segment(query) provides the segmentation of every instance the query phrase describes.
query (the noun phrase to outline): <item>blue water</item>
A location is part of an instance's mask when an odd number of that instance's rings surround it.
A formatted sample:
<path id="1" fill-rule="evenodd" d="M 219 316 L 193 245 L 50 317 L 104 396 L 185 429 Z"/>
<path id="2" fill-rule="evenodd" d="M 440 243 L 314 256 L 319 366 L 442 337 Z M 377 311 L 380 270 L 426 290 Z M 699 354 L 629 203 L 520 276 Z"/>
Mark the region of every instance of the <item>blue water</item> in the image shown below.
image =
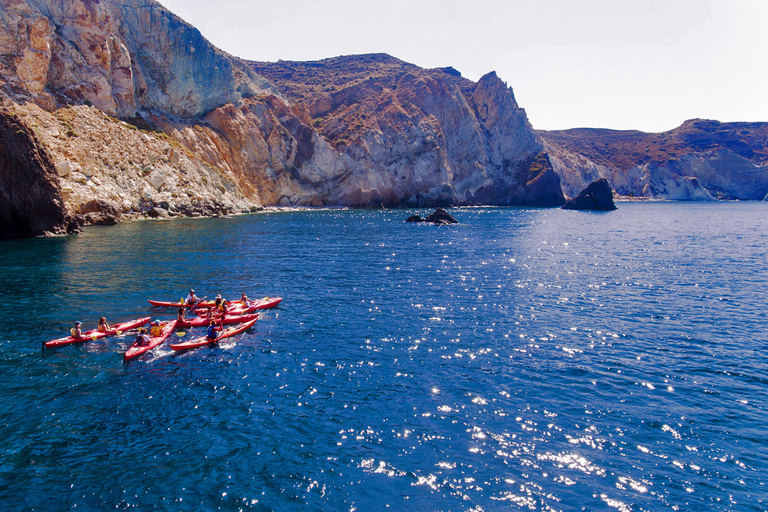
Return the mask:
<path id="1" fill-rule="evenodd" d="M 5 319 L 0 350 L 0 510 L 411 510 L 415 511 L 568 510 L 766 510 L 768 494 L 768 343 L 765 295 L 768 287 L 768 203 L 619 203 L 619 211 L 602 214 L 536 209 L 475 208 L 452 211 L 461 224 L 443 227 L 403 223 L 408 214 L 428 211 L 312 211 L 263 214 L 234 218 L 143 222 L 92 228 L 75 237 L 0 243 L 0 315 Z M 170 318 L 174 312 L 153 310 L 145 299 L 178 299 L 193 286 L 200 296 L 283 296 L 281 307 L 264 313 L 253 331 L 216 346 L 175 355 L 166 345 L 124 366 L 122 358 L 131 336 L 42 351 L 40 342 L 64 335 L 76 318 L 90 328 L 102 314 L 112 323 L 137 317 Z"/>

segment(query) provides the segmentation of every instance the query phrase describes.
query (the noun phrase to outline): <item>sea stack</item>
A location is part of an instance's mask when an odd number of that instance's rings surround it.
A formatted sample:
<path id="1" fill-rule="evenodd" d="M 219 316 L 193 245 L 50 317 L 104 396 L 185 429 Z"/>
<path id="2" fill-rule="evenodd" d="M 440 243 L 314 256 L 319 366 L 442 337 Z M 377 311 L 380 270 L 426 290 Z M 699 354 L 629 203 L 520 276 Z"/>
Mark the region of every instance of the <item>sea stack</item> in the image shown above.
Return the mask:
<path id="1" fill-rule="evenodd" d="M 406 222 L 429 222 L 439 225 L 455 224 L 459 222 L 445 210 L 441 208 L 437 208 L 433 213 L 429 215 L 426 219 L 422 218 L 418 215 L 413 215 L 406 219 Z"/>
<path id="2" fill-rule="evenodd" d="M 571 210 L 602 211 L 609 211 L 617 209 L 613 200 L 613 193 L 610 185 L 604 177 L 595 181 L 585 188 L 574 198 L 568 201 L 560 208 Z"/>

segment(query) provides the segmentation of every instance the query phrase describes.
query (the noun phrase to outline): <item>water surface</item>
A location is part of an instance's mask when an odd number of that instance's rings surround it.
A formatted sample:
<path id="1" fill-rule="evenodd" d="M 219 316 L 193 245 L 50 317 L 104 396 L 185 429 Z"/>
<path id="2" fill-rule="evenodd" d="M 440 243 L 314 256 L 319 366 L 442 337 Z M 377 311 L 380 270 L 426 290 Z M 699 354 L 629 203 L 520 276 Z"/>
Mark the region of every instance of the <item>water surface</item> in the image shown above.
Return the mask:
<path id="1" fill-rule="evenodd" d="M 91 228 L 78 237 L 0 242 L 0 312 L 6 320 L 0 343 L 0 504 L 4 510 L 478 510 L 765 510 L 766 504 L 768 373 L 765 298 L 767 284 L 768 205 L 760 203 L 620 203 L 618 212 L 590 213 L 540 209 L 480 208 L 452 210 L 461 224 L 441 227 L 403 223 L 413 211 L 303 211 L 214 219 L 143 222 Z M 142 316 L 170 319 L 174 312 L 152 309 L 145 299 L 179 299 L 192 286 L 200 296 L 283 296 L 281 307 L 264 313 L 253 331 L 217 346 L 176 355 L 166 346 L 124 366 L 121 358 L 131 339 L 130 335 L 42 352 L 40 342 L 64 335 L 76 318 L 90 328 L 102 314 L 112 323 Z"/>

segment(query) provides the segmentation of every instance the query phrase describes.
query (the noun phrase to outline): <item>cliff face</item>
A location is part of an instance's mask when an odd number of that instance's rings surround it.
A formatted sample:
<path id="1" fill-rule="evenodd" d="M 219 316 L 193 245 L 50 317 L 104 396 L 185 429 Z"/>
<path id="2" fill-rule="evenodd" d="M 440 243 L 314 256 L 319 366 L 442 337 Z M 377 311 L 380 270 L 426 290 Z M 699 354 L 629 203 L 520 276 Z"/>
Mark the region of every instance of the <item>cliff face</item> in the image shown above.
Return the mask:
<path id="1" fill-rule="evenodd" d="M 674 130 L 657 134 L 632 131 L 581 129 L 552 132 L 538 131 L 560 178 L 566 195 L 573 196 L 587 184 L 599 178 L 606 178 L 619 195 L 676 200 L 712 200 L 723 199 L 764 200 L 768 194 L 768 123 L 723 123 L 705 120 L 690 120 Z"/>
<path id="2" fill-rule="evenodd" d="M 332 58 L 317 62 L 251 63 L 254 71 L 275 83 L 285 96 L 304 112 L 307 120 L 340 156 L 344 170 L 337 186 L 325 193 L 325 200 L 342 204 L 397 206 L 436 206 L 449 204 L 542 205 L 561 205 L 563 201 L 557 177 L 549 166 L 532 165 L 543 148 L 528 122 L 524 110 L 518 107 L 511 90 L 492 72 L 475 83 L 441 69 L 425 70 L 383 54 Z"/>
<path id="3" fill-rule="evenodd" d="M 79 224 L 64 213 L 63 204 L 55 169 L 49 155 L 29 129 L 13 115 L 0 113 L 0 239 L 38 236 L 48 233 L 54 234 L 79 231 Z"/>
<path id="4" fill-rule="evenodd" d="M 197 116 L 228 102 L 238 102 L 244 97 L 275 90 L 268 82 L 252 73 L 248 67 L 212 46 L 199 32 L 152 0 L 0 0 L 3 11 L 0 21 L 0 76 L 14 93 L 27 95 L 46 108 L 72 104 L 87 103 L 111 115 L 131 117 L 141 109 L 154 109 L 178 116 Z"/>
<path id="5" fill-rule="evenodd" d="M 118 219 L 154 215 L 202 215 L 274 205 L 380 206 L 462 204 L 563 204 L 558 179 L 549 162 L 542 166 L 542 146 L 507 86 L 492 73 L 476 83 L 461 78 L 455 70 L 425 70 L 383 55 L 341 58 L 311 63 L 250 64 L 219 51 L 201 36 L 199 32 L 151 0 L 0 0 L 0 87 L 3 111 L 15 114 L 49 152 L 57 170 L 66 206 L 70 212 L 93 213 L 94 203 Z"/>

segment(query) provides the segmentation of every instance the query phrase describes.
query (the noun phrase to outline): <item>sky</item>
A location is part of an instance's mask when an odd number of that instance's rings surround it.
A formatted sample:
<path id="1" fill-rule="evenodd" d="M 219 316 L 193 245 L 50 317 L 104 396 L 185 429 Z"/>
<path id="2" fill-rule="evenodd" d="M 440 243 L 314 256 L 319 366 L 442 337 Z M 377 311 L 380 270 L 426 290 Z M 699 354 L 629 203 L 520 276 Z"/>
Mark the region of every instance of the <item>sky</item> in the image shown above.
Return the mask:
<path id="1" fill-rule="evenodd" d="M 768 0 L 380 0 L 372 3 L 366 0 L 159 0 L 167 8 L 200 30 L 211 43 L 234 56 L 257 61 L 308 61 L 353 54 L 384 53 L 425 68 L 452 66 L 474 82 L 492 70 L 511 87 L 534 128 L 549 130 L 590 127 L 658 132 L 672 129 L 688 119 L 701 118 L 723 121 L 768 121 Z"/>

